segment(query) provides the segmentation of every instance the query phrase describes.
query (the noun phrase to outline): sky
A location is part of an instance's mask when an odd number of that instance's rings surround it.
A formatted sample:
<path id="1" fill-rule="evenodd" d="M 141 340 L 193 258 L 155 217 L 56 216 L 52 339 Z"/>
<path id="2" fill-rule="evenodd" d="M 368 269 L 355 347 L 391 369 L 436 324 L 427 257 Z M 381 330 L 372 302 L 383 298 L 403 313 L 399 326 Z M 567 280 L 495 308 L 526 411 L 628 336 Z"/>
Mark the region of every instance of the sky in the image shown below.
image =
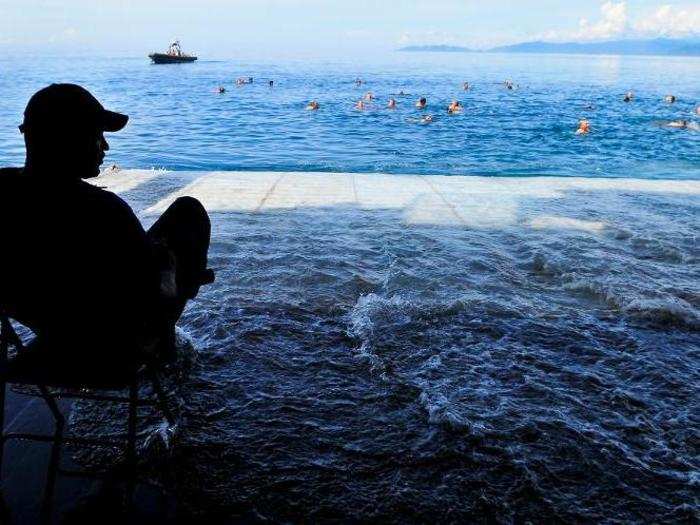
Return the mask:
<path id="1" fill-rule="evenodd" d="M 561 41 L 584 41 L 626 38 L 675 37 L 700 38 L 700 0 L 351 0 L 0 0 L 0 52 L 4 54 L 85 54 L 115 56 L 141 56 L 146 52 L 165 49 L 170 40 L 179 37 L 185 50 L 216 58 L 250 57 L 260 58 L 320 56 L 327 57 L 386 52 L 407 45 L 445 44 L 465 46 L 480 49 L 532 40 Z"/>

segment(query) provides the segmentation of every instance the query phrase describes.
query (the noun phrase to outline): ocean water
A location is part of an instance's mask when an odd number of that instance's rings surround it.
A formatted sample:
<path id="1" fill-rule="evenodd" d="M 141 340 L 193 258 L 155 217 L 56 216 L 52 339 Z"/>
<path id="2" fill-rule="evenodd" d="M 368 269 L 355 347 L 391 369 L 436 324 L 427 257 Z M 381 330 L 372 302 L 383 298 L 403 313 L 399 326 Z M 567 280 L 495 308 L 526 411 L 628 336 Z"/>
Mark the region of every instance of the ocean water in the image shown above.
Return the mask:
<path id="1" fill-rule="evenodd" d="M 122 59 L 0 59 L 0 164 L 22 162 L 24 145 L 16 128 L 30 94 L 50 82 L 76 82 L 86 86 L 110 107 L 130 114 L 131 122 L 123 132 L 112 135 L 110 161 L 128 168 L 160 168 L 176 170 L 244 170 L 365 172 L 515 176 L 532 175 L 659 178 L 700 178 L 700 131 L 661 129 L 657 123 L 680 118 L 700 122 L 693 109 L 700 104 L 700 59 L 692 58 L 479 55 L 397 53 L 387 57 L 362 57 L 352 61 L 324 62 L 295 61 L 277 62 L 200 61 L 194 64 L 166 67 L 150 65 L 146 58 Z M 436 121 L 427 127 L 416 123 L 414 104 L 419 96 L 426 96 Z M 373 91 L 378 101 L 366 112 L 354 111 L 353 104 L 367 91 Z M 593 132 L 588 138 L 574 136 L 579 118 L 590 118 Z M 444 109 L 454 97 L 464 103 L 465 113 L 450 118 Z M 384 109 L 388 97 L 402 90 L 412 95 L 398 98 L 397 111 Z M 254 84 L 236 88 L 233 81 L 240 76 L 253 76 Z M 317 112 L 303 111 L 307 101 L 317 99 L 322 108 Z M 629 89 L 636 93 L 635 103 L 625 104 L 621 99 Z M 664 104 L 662 97 L 671 93 L 679 98 L 675 105 Z M 501 83 L 510 78 L 520 86 L 508 92 Z M 460 88 L 465 79 L 475 86 L 466 94 Z M 229 89 L 223 96 L 213 92 L 219 84 Z M 358 89 L 352 81 L 359 76 L 367 83 Z M 267 79 L 274 79 L 276 87 L 269 89 Z"/>
<path id="2" fill-rule="evenodd" d="M 134 116 L 128 129 L 113 136 L 107 162 L 147 170 L 108 172 L 96 182 L 122 194 L 147 226 L 176 195 L 191 194 L 203 201 L 212 217 L 211 264 L 218 278 L 191 303 L 179 324 L 198 354 L 190 370 L 170 382 L 181 419 L 172 448 L 165 452 L 155 437 L 142 449 L 143 472 L 177 497 L 181 511 L 203 521 L 310 522 L 696 522 L 700 479 L 700 245 L 700 153 L 698 132 L 661 129 L 657 121 L 688 117 L 700 98 L 697 61 L 692 59 L 398 55 L 382 64 L 245 64 L 206 61 L 189 67 L 158 68 L 137 60 L 12 63 L 14 77 L 0 76 L 2 122 L 15 122 L 29 93 L 51 79 L 86 83 L 108 105 Z M 74 409 L 70 429 L 80 434 L 121 432 L 124 414 L 83 403 Z M 437 122 L 426 127 L 413 123 L 412 101 L 420 93 L 440 107 L 458 95 L 467 110 L 454 118 L 433 107 Z M 382 100 L 401 89 L 412 93 L 394 114 L 379 108 L 360 114 L 350 108 L 359 95 L 370 88 Z M 21 143 L 9 125 L 0 130 L 1 163 L 21 163 Z M 83 449 L 72 451 L 88 467 L 112 461 L 114 451 Z M 144 412 L 141 436 L 157 436 L 158 420 Z M 574 137 L 578 117 L 591 117 L 592 135 Z M 254 76 L 255 84 L 235 89 L 230 81 L 237 76 Z M 496 83 L 510 77 L 521 86 L 511 94 Z M 634 104 L 622 104 L 621 95 L 630 88 L 638 94 Z M 476 84 L 467 96 L 457 90 L 463 78 Z M 302 109 L 311 97 L 323 107 L 315 114 Z M 680 99 L 673 107 L 660 102 L 671 91 Z M 227 81 L 228 93 L 218 96 L 211 89 Z M 369 83 L 359 91 L 351 82 L 357 75 Z M 597 110 L 581 110 L 591 100 Z"/>
<path id="3" fill-rule="evenodd" d="M 245 521 L 384 522 L 697 522 L 700 355 L 700 251 L 697 240 L 700 182 L 547 178 L 504 178 L 216 172 L 152 172 L 110 173 L 97 182 L 119 190 L 148 224 L 180 193 L 200 198 L 213 218 L 211 261 L 218 280 L 190 304 L 180 324 L 199 354 L 187 377 L 174 380 L 173 399 L 182 417 L 173 448 L 165 454 L 155 438 L 141 455 L 153 478 L 173 493 L 193 519 L 216 520 L 228 515 Z M 72 429 L 83 434 L 120 432 L 125 415 L 87 404 L 73 412 Z M 75 452 L 87 466 L 111 460 L 108 450 Z M 152 436 L 160 421 L 145 414 L 140 428 Z"/>

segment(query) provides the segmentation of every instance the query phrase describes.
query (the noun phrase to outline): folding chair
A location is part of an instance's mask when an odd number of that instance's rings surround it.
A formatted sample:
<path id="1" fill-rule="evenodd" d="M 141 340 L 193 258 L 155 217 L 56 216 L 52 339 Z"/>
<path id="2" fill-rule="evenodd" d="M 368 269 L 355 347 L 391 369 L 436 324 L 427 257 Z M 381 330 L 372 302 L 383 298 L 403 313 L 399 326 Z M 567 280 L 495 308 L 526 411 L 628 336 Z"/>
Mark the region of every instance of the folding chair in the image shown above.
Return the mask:
<path id="1" fill-rule="evenodd" d="M 77 382 L 74 377 L 67 381 L 60 377 L 46 377 L 46 370 L 34 377 L 30 374 L 23 373 L 20 378 L 12 374 L 12 361 L 8 356 L 10 346 L 17 350 L 17 357 L 28 350 L 15 330 L 8 315 L 0 312 L 0 482 L 2 478 L 3 454 L 5 442 L 12 439 L 48 442 L 54 443 L 49 468 L 61 474 L 74 475 L 77 474 L 59 470 L 60 448 L 63 443 L 71 443 L 91 445 L 124 445 L 124 440 L 105 437 L 86 438 L 82 437 L 64 436 L 65 419 L 57 403 L 57 399 L 77 399 L 128 404 L 126 444 L 126 462 L 131 472 L 136 468 L 136 437 L 137 411 L 139 406 L 149 405 L 158 407 L 171 428 L 176 422 L 167 404 L 167 400 L 156 371 L 152 364 L 144 364 L 134 370 L 122 379 L 106 381 L 100 378 L 81 378 Z M 54 434 L 49 435 L 26 432 L 5 432 L 4 424 L 6 388 L 8 384 L 25 385 L 38 389 L 38 397 L 42 397 L 54 417 Z M 139 399 L 139 386 L 144 379 L 151 382 L 155 399 Z M 49 472 L 45 494 L 45 503 L 49 505 L 54 482 Z M 128 395 L 112 395 L 105 392 L 128 391 Z"/>

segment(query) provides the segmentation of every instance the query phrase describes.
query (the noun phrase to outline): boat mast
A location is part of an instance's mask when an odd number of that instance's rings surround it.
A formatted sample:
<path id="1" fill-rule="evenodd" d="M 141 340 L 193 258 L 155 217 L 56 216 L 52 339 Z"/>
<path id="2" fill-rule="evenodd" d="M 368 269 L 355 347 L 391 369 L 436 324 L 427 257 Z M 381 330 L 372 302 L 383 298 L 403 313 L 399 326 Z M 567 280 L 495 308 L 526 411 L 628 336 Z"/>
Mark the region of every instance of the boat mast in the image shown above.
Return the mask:
<path id="1" fill-rule="evenodd" d="M 168 52 L 169 55 L 176 56 L 182 56 L 179 40 L 175 39 L 170 45 Z"/>

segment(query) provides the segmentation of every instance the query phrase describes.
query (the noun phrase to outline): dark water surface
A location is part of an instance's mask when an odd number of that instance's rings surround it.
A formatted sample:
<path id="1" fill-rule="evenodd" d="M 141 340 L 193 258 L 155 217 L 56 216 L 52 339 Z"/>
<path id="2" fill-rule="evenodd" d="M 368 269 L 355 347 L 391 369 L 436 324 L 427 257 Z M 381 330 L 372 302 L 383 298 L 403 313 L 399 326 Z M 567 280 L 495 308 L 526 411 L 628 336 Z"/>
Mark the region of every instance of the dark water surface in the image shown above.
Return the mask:
<path id="1" fill-rule="evenodd" d="M 186 311 L 182 324 L 200 352 L 198 363 L 179 389 L 184 419 L 167 469 L 154 468 L 154 477 L 175 493 L 182 507 L 205 520 L 226 516 L 255 521 L 430 522 L 690 522 L 698 520 L 700 339 L 698 194 L 571 190 L 545 205 L 551 214 L 582 221 L 574 225 L 535 229 L 526 225 L 543 211 L 543 202 L 537 196 L 520 201 L 515 223 L 500 227 L 409 226 L 396 211 L 339 206 L 253 213 L 213 212 L 212 264 L 219 277 Z M 185 173 L 170 173 L 152 179 L 125 195 L 139 211 L 192 179 Z M 86 405 L 74 414 L 75 429 L 115 430 L 122 419 Z"/>

